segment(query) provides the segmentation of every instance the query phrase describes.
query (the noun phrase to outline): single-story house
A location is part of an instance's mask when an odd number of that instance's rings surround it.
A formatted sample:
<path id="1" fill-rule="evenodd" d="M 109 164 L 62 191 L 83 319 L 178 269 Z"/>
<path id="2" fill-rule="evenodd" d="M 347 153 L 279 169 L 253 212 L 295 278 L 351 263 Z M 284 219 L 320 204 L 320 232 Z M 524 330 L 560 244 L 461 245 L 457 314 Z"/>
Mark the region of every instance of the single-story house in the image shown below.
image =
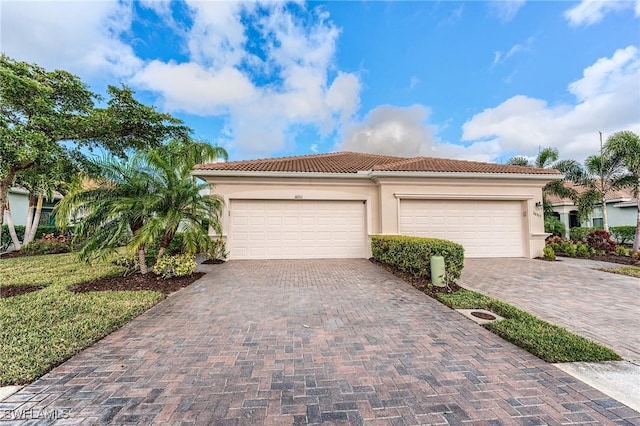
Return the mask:
<path id="1" fill-rule="evenodd" d="M 29 202 L 29 192 L 23 188 L 17 187 L 13 187 L 9 189 L 8 197 L 11 208 L 11 215 L 15 226 L 25 226 L 27 221 Z M 62 195 L 55 191 L 53 200 L 45 200 L 42 208 L 39 225 L 44 226 L 54 225 L 54 217 L 53 210 L 56 203 L 62 199 Z M 3 222 L 6 224 L 6 214 Z"/>
<path id="2" fill-rule="evenodd" d="M 193 175 L 216 186 L 211 190 L 225 199 L 225 205 L 222 217 L 223 235 L 232 259 L 335 258 L 366 258 L 370 256 L 370 237 L 377 234 L 422 236 L 448 239 L 464 245 L 466 257 L 541 257 L 546 235 L 543 222 L 542 187 L 549 181 L 563 177 L 555 170 L 427 157 L 406 158 L 350 152 L 337 152 L 327 154 L 203 164 L 196 166 Z"/>
<path id="3" fill-rule="evenodd" d="M 635 226 L 637 222 L 637 200 L 633 196 L 631 189 L 611 190 L 605 194 L 605 201 L 607 209 L 608 223 L 609 227 L 616 226 Z M 556 216 L 565 226 L 567 234 L 571 228 L 580 226 L 587 227 L 603 227 L 603 213 L 601 205 L 596 206 L 589 218 L 582 222 L 579 221 L 577 207 L 571 199 L 563 198 L 553 195 L 549 195 L 548 200 L 552 206 Z M 583 186 L 567 182 L 565 182 L 565 186 L 572 188 L 581 194 L 585 189 Z"/>

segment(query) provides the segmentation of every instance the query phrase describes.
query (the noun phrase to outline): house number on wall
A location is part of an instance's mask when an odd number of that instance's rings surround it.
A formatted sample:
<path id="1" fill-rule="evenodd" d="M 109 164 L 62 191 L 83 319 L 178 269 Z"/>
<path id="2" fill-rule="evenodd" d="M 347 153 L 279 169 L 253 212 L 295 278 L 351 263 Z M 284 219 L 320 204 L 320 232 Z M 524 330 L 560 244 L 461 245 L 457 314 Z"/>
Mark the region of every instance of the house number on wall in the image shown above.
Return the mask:
<path id="1" fill-rule="evenodd" d="M 303 196 L 301 195 L 296 195 L 295 194 L 294 199 L 303 199 Z"/>

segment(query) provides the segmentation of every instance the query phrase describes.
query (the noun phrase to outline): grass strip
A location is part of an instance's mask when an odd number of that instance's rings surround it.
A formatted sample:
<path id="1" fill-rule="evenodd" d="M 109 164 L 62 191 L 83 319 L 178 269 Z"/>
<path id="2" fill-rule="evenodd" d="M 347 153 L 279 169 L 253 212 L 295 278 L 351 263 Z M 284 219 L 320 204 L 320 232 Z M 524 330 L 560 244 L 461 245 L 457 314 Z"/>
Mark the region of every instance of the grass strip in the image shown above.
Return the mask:
<path id="1" fill-rule="evenodd" d="M 608 348 L 572 333 L 561 327 L 551 324 L 508 304 L 473 291 L 461 289 L 453 294 L 440 294 L 436 295 L 437 300 L 454 309 L 485 309 L 493 312 L 505 318 L 504 320 L 494 322 L 483 325 L 485 328 L 547 362 L 591 362 L 615 360 L 621 360 L 620 356 Z"/>
<path id="2" fill-rule="evenodd" d="M 88 264 L 79 262 L 74 254 L 34 256 L 0 260 L 0 287 L 20 285 L 43 285 L 44 289 L 14 297 L 0 298 L 0 374 L 0 385 L 9 385 L 30 383 L 67 359 L 123 325 L 164 298 L 163 293 L 152 291 L 111 291 L 76 294 L 67 290 L 68 286 L 85 282 L 102 277 L 119 275 L 123 270 L 107 262 Z"/>
<path id="3" fill-rule="evenodd" d="M 624 266 L 626 267 L 606 268 L 599 268 L 600 271 L 608 272 L 617 274 L 626 275 L 628 276 L 640 278 L 640 268 L 631 266 Z"/>

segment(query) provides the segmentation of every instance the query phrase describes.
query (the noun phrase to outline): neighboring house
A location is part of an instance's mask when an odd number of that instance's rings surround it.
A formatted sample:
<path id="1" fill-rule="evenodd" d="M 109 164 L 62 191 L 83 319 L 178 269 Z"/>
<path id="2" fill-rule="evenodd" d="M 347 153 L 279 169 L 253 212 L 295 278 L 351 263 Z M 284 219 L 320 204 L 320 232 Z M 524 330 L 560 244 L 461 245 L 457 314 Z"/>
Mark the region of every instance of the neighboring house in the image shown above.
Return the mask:
<path id="1" fill-rule="evenodd" d="M 605 196 L 605 201 L 607 206 L 608 224 L 610 227 L 615 226 L 635 226 L 637 219 L 637 200 L 634 198 L 630 189 L 610 190 Z M 598 205 L 587 219 L 581 223 L 578 218 L 578 211 L 576 206 L 572 200 L 567 198 L 561 198 L 554 195 L 549 195 L 548 200 L 552 205 L 556 216 L 565 226 L 567 235 L 571 228 L 580 226 L 589 227 L 603 227 L 603 215 L 601 205 Z M 582 186 L 566 182 L 565 186 L 575 189 L 579 194 L 586 189 Z"/>
<path id="2" fill-rule="evenodd" d="M 225 205 L 222 218 L 223 234 L 231 259 L 324 258 L 366 258 L 370 256 L 370 236 L 378 234 L 397 234 L 444 238 L 463 244 L 467 257 L 541 257 L 545 239 L 542 203 L 542 187 L 549 181 L 561 178 L 559 172 L 552 170 L 425 157 L 405 158 L 348 152 L 197 165 L 192 174 L 215 185 L 212 192 L 224 197 Z"/>
<path id="3" fill-rule="evenodd" d="M 14 187 L 9 190 L 8 198 L 11 208 L 12 218 L 15 226 L 25 226 L 28 214 L 29 200 L 29 192 L 21 188 Z M 45 200 L 42 210 L 39 225 L 54 225 L 54 218 L 53 209 L 55 205 L 62 197 L 62 195 L 56 192 L 54 195 L 54 200 L 52 201 Z M 6 214 L 5 216 L 4 222 L 6 225 Z"/>

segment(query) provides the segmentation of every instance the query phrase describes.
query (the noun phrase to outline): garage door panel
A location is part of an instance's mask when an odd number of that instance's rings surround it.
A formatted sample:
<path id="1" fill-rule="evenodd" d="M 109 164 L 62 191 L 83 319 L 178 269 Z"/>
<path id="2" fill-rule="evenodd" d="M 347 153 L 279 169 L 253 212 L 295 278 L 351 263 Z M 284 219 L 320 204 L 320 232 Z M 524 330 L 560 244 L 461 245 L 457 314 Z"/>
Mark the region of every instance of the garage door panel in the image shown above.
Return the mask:
<path id="1" fill-rule="evenodd" d="M 356 258 L 365 256 L 366 233 L 365 216 L 365 205 L 360 201 L 311 201 L 273 200 L 232 200 L 230 206 L 229 244 L 230 258 L 235 259 L 276 258 Z"/>
<path id="2" fill-rule="evenodd" d="M 462 244 L 465 249 L 465 257 L 522 257 L 524 253 L 523 246 L 524 242 L 523 235 L 522 207 L 520 201 L 422 200 L 401 200 L 400 209 L 399 232 L 404 235 L 412 235 L 447 239 Z"/>

